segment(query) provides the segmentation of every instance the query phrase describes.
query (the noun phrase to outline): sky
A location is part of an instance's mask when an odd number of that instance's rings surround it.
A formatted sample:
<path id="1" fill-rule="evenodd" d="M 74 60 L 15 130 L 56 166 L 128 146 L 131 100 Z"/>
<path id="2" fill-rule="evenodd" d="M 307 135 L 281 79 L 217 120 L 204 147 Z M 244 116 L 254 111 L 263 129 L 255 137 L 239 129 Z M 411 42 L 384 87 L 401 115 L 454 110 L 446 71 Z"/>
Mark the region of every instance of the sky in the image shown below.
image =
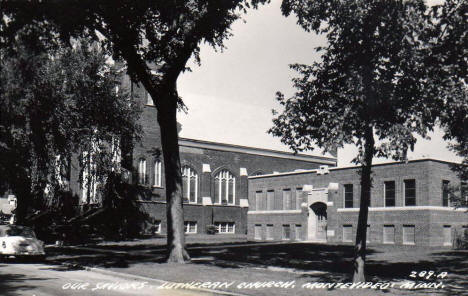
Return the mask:
<path id="1" fill-rule="evenodd" d="M 274 0 L 270 4 L 248 12 L 243 19 L 235 22 L 232 27 L 233 36 L 225 42 L 225 48 L 222 52 L 204 44 L 201 47 L 201 66 L 196 65 L 193 60 L 188 63 L 193 72 L 186 72 L 179 77 L 178 84 L 179 94 L 183 99 L 188 108 L 187 114 L 179 112 L 178 119 L 182 126 L 181 137 L 285 151 L 291 151 L 288 147 L 282 144 L 279 139 L 268 134 L 267 130 L 272 127 L 272 109 L 280 108 L 275 98 L 275 93 L 280 90 L 287 97 L 294 93 L 291 79 L 296 76 L 294 71 L 289 69 L 289 64 L 298 63 L 310 64 L 320 59 L 314 48 L 325 43 L 325 38 L 302 30 L 297 24 L 294 16 L 283 17 L 280 10 L 280 1 Z M 447 144 L 442 139 L 442 132 L 437 130 L 431 135 L 431 140 L 418 139 L 414 152 L 408 154 L 409 160 L 428 157 L 450 161 L 459 161 L 460 159 L 446 148 Z M 338 166 L 348 166 L 357 153 L 356 147 L 347 145 L 338 151 Z M 315 150 L 306 154 L 321 155 L 320 151 Z M 390 161 L 386 159 L 376 159 L 376 163 Z"/>

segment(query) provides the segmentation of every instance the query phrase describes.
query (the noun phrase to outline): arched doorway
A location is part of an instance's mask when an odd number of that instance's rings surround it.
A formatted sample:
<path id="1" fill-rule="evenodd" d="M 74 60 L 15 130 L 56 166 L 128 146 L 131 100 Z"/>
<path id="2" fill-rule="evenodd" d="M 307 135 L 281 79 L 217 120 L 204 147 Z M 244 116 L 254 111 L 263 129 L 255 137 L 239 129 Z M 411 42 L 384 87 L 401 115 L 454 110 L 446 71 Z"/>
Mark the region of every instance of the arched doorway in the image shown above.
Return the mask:
<path id="1" fill-rule="evenodd" d="M 327 205 L 322 202 L 315 202 L 309 206 L 308 229 L 308 236 L 309 240 L 326 241 L 327 221 Z"/>

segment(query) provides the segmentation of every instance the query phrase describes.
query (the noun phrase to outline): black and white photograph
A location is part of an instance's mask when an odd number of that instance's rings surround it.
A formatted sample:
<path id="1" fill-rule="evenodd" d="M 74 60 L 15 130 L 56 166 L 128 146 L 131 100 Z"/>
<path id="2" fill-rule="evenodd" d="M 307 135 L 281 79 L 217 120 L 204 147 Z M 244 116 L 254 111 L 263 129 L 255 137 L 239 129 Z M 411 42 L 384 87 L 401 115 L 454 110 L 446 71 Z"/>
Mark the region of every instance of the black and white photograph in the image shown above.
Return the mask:
<path id="1" fill-rule="evenodd" d="M 0 0 L 0 296 L 200 295 L 279 296 L 468 295 L 468 0 Z"/>

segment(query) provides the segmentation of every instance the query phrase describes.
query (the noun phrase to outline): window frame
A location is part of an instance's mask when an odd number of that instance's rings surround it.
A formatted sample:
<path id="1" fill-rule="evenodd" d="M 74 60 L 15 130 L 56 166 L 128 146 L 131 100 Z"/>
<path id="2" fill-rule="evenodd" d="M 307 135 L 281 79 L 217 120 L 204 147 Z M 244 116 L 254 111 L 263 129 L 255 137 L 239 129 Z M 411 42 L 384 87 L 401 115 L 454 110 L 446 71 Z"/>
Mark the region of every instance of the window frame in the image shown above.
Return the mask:
<path id="1" fill-rule="evenodd" d="M 275 208 L 274 203 L 275 205 L 275 190 L 273 189 L 268 189 L 266 195 L 266 210 L 274 210 Z"/>
<path id="2" fill-rule="evenodd" d="M 350 183 L 346 183 L 348 184 L 343 184 L 343 208 L 354 208 L 354 184 Z M 346 190 L 349 185 L 351 188 L 351 207 L 347 206 L 346 201 L 347 194 L 349 194 L 349 191 Z"/>
<path id="3" fill-rule="evenodd" d="M 255 210 L 258 211 L 263 209 L 262 205 L 263 191 L 259 190 L 258 189 L 255 193 Z"/>
<path id="4" fill-rule="evenodd" d="M 282 227 L 282 240 L 291 240 L 291 226 L 288 224 L 283 224 Z"/>
<path id="5" fill-rule="evenodd" d="M 410 207 L 413 206 L 417 206 L 417 185 L 415 177 L 410 179 L 405 179 L 403 180 L 404 204 L 405 208 L 406 206 Z M 409 188 L 408 190 L 407 184 L 410 182 L 414 182 L 414 193 L 414 197 L 411 197 L 411 199 L 414 199 L 414 204 L 408 204 L 408 191 L 409 189 L 413 189 L 413 188 Z"/>
<path id="6" fill-rule="evenodd" d="M 342 225 L 342 242 L 353 242 L 353 225 L 351 224 L 346 224 Z M 350 229 L 350 235 L 349 233 L 350 238 L 348 240 L 347 236 L 345 240 L 345 229 Z"/>
<path id="7" fill-rule="evenodd" d="M 449 192 L 450 181 L 448 180 L 442 180 L 442 207 L 450 207 L 450 190 Z"/>
<path id="8" fill-rule="evenodd" d="M 137 178 L 138 184 L 143 185 L 147 184 L 147 162 L 145 158 L 139 158 L 138 163 L 138 180 Z"/>
<path id="9" fill-rule="evenodd" d="M 395 244 L 395 225 L 391 224 L 387 224 L 383 225 L 383 230 L 382 243 L 385 244 Z M 386 239 L 386 228 L 387 230 L 392 229 L 393 233 L 392 238 L 392 240 L 390 241 Z"/>
<path id="10" fill-rule="evenodd" d="M 274 225 L 272 224 L 267 224 L 266 227 L 266 240 L 274 240 Z"/>
<path id="11" fill-rule="evenodd" d="M 214 224 L 218 229 L 218 233 L 231 234 L 235 234 L 235 228 L 236 230 L 235 223 L 236 222 L 215 222 Z M 229 229 L 231 228 L 232 230 L 230 231 Z M 222 231 L 223 229 L 224 227 L 224 231 Z"/>
<path id="12" fill-rule="evenodd" d="M 415 225 L 409 225 L 405 224 L 403 225 L 402 226 L 402 244 L 405 245 L 415 245 L 415 238 L 416 232 Z M 408 236 L 407 230 L 408 232 L 411 228 L 413 232 L 412 235 L 412 239 L 411 241 L 407 240 Z"/>
<path id="13" fill-rule="evenodd" d="M 396 207 L 396 181 L 394 180 L 387 180 L 389 181 L 384 181 L 384 207 Z M 387 200 L 389 200 L 388 195 L 387 197 L 388 192 L 387 187 L 387 183 L 393 183 L 393 205 L 389 205 L 387 204 Z"/>
<path id="14" fill-rule="evenodd" d="M 162 161 L 158 159 L 155 159 L 153 165 L 154 174 L 153 175 L 153 187 L 162 188 Z"/>
<path id="15" fill-rule="evenodd" d="M 282 206 L 283 210 L 291 210 L 292 208 L 292 193 L 290 188 L 284 188 L 282 191 Z"/>
<path id="16" fill-rule="evenodd" d="M 214 182 L 214 204 L 222 205 L 224 200 L 226 201 L 226 205 L 236 205 L 236 177 L 232 172 L 227 169 L 222 169 L 215 175 Z M 230 181 L 232 181 L 232 202 L 229 202 L 229 193 Z M 223 198 L 222 194 L 225 193 L 224 199 Z M 219 197 L 219 201 L 215 200 Z M 223 186 L 225 187 L 223 192 Z M 218 185 L 215 184 L 218 183 Z"/>
<path id="17" fill-rule="evenodd" d="M 186 165 L 182 167 L 182 190 L 185 191 L 187 198 L 189 204 L 196 204 L 198 199 L 198 181 L 199 183 L 198 175 L 197 171 L 192 168 L 191 166 Z M 194 178 L 194 184 L 195 184 L 193 200 L 191 194 L 190 195 L 191 191 L 192 178 Z M 184 177 L 186 178 L 184 181 Z M 185 187 L 184 183 L 186 183 Z"/>
<path id="18" fill-rule="evenodd" d="M 187 234 L 194 234 L 198 233 L 198 225 L 197 221 L 184 221 L 184 233 Z M 192 225 L 194 227 L 194 231 L 189 231 L 192 229 Z"/>

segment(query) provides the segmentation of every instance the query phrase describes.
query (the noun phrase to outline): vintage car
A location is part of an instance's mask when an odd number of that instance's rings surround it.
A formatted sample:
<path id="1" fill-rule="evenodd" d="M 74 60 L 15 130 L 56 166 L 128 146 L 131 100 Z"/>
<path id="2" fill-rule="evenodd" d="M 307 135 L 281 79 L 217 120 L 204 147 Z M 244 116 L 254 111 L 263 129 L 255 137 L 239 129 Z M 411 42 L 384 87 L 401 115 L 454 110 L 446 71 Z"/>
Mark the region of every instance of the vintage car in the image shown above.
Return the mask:
<path id="1" fill-rule="evenodd" d="M 16 258 L 26 258 L 43 259 L 45 256 L 44 247 L 44 243 L 36 238 L 34 231 L 29 227 L 14 225 L 0 225 L 0 259 L 1 259 L 13 256 Z"/>

